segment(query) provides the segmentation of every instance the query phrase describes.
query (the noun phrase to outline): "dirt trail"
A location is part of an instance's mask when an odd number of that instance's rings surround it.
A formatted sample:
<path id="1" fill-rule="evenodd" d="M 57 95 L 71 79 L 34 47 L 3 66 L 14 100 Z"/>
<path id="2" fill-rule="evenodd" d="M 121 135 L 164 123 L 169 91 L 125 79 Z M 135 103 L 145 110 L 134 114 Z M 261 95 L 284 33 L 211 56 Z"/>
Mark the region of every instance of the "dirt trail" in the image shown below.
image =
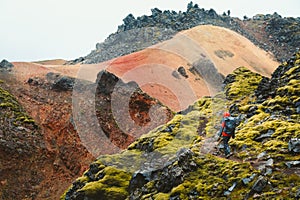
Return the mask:
<path id="1" fill-rule="evenodd" d="M 235 156 L 234 153 L 229 157 L 227 159 L 225 156 L 223 150 L 222 151 L 220 147 L 217 146 L 222 146 L 222 140 L 218 141 L 216 136 L 212 136 L 208 137 L 205 137 L 201 144 L 200 151 L 203 154 L 209 154 L 222 158 L 230 160 L 241 163 L 248 162 L 256 169 L 258 169 L 260 165 L 264 164 L 263 163 L 262 161 L 257 161 L 259 160 L 253 161 L 245 161 Z M 231 149 L 232 151 L 234 150 L 232 149 Z"/>
<path id="2" fill-rule="evenodd" d="M 222 141 L 217 141 L 217 139 L 215 136 L 211 136 L 209 137 L 205 137 L 201 144 L 200 151 L 203 154 L 209 154 L 222 158 L 230 160 L 241 163 L 248 162 L 250 163 L 253 168 L 257 170 L 261 170 L 266 164 L 266 161 L 264 160 L 257 159 L 253 160 L 245 161 L 235 156 L 234 152 L 233 155 L 228 158 L 226 158 L 223 152 L 217 147 L 220 145 L 222 145 Z M 293 167 L 295 168 L 280 169 L 276 168 L 276 172 L 277 170 L 287 175 L 294 174 L 300 176 L 300 167 Z M 232 151 L 234 150 L 232 149 L 231 149 Z"/>
<path id="3" fill-rule="evenodd" d="M 215 137 L 207 137 L 202 141 L 201 150 L 200 148 L 201 153 L 205 154 L 209 153 L 212 154 L 216 153 L 216 149 L 215 149 L 219 143 L 216 139 Z"/>

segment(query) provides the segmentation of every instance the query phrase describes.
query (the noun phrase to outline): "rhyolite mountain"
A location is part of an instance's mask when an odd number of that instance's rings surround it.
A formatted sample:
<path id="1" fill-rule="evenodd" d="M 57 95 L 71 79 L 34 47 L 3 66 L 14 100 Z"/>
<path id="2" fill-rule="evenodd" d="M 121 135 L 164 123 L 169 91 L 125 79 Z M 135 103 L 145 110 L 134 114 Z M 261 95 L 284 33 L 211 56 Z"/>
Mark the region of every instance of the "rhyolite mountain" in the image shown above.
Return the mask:
<path id="1" fill-rule="evenodd" d="M 228 28 L 242 35 L 264 50 L 273 54 L 278 61 L 283 61 L 287 58 L 291 57 L 299 48 L 300 44 L 300 18 L 284 17 L 277 13 L 263 15 L 262 13 L 249 18 L 246 15 L 242 20 L 238 18 L 230 16 L 230 11 L 225 12 L 221 15 L 216 13 L 213 9 L 207 10 L 200 8 L 202 6 L 189 2 L 186 12 L 179 12 L 167 10 L 163 11 L 157 8 L 152 9 L 152 16 L 143 15 L 135 18 L 131 13 L 123 20 L 123 24 L 119 26 L 117 32 L 112 34 L 103 42 L 96 44 L 96 49 L 86 56 L 80 57 L 68 63 L 98 63 L 135 52 L 158 43 L 172 38 L 177 33 L 183 30 L 186 30 L 199 25 L 213 25 Z"/>
<path id="2" fill-rule="evenodd" d="M 112 34 L 89 55 L 63 65 L 63 60 L 33 62 L 10 62 L 3 60 L 0 64 L 0 199 L 208 199 L 296 199 L 300 197 L 299 179 L 300 139 L 300 124 L 299 73 L 300 53 L 296 51 L 299 46 L 299 18 L 283 18 L 276 13 L 269 15 L 258 15 L 242 20 L 230 17 L 230 12 L 219 15 L 213 10 L 205 10 L 190 2 L 186 12 L 152 10 L 152 15 L 136 17 L 128 15 L 116 33 Z M 235 137 L 230 142 L 234 155 L 228 159 L 224 158 L 222 149 L 218 147 L 215 137 L 224 109 L 228 109 L 235 115 L 242 116 Z M 189 83 L 197 95 L 188 96 L 190 90 L 186 90 L 185 95 L 172 96 L 171 86 L 181 93 L 185 88 L 176 88 L 180 83 Z M 163 82 L 165 88 L 153 83 L 142 85 L 149 74 Z M 190 99 L 181 106 L 177 106 L 175 99 Z M 146 72 L 135 66 L 145 66 Z M 82 66 L 75 63 L 87 63 Z M 281 65 L 275 60 L 282 60 Z"/>

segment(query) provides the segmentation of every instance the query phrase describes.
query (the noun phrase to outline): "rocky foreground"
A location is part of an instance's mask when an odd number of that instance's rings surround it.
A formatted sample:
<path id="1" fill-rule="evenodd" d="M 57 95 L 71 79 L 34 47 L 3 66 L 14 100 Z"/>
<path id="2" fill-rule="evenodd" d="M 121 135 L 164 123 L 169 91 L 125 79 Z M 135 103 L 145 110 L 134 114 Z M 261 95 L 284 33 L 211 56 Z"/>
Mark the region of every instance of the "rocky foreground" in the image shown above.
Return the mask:
<path id="1" fill-rule="evenodd" d="M 300 51 L 286 62 L 279 66 L 269 79 L 242 67 L 227 76 L 224 82 L 224 91 L 213 97 L 201 98 L 186 110 L 176 114 L 170 122 L 155 129 L 144 135 L 119 154 L 101 156 L 94 161 L 83 175 L 74 182 L 61 198 L 71 200 L 98 199 L 199 199 L 199 197 L 206 199 L 216 198 L 247 199 L 251 198 L 258 199 L 295 199 L 300 197 L 300 108 L 300 83 Z M 242 120 L 237 129 L 236 137 L 229 142 L 235 155 L 228 159 L 223 158 L 214 138 L 225 106 L 229 107 L 232 113 L 242 115 Z M 208 141 L 212 145 L 207 145 Z"/>

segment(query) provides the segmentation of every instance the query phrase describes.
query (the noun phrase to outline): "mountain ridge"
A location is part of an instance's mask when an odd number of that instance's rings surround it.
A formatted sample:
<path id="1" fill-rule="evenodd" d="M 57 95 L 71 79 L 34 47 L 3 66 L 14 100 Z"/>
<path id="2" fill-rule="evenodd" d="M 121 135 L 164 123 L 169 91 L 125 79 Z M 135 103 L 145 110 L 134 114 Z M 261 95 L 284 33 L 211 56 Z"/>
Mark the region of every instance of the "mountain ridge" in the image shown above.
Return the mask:
<path id="1" fill-rule="evenodd" d="M 292 56 L 299 46 L 299 28 L 300 18 L 283 18 L 275 12 L 274 14 L 259 15 L 249 18 L 245 16 L 243 20 L 232 17 L 225 13 L 218 15 L 213 9 L 207 10 L 201 8 L 196 4 L 189 2 L 186 12 L 162 11 L 157 8 L 151 9 L 152 15 L 148 16 L 144 15 L 136 18 L 130 13 L 123 21 L 125 23 L 119 26 L 117 32 L 112 34 L 102 43 L 97 43 L 96 48 L 89 55 L 67 62 L 70 63 L 98 63 L 135 52 L 157 43 L 170 39 L 180 31 L 189 29 L 196 26 L 209 24 L 228 28 L 244 36 L 261 48 L 274 54 L 278 61 L 282 61 L 286 58 Z M 142 44 L 138 41 L 144 41 Z"/>

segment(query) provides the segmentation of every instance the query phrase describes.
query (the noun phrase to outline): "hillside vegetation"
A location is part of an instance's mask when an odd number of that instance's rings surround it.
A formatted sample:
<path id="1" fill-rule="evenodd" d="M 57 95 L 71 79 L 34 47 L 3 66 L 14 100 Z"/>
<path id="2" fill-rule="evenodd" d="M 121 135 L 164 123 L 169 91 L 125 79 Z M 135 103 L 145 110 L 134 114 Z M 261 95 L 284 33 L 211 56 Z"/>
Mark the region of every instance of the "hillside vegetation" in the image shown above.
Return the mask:
<path id="1" fill-rule="evenodd" d="M 101 156 L 91 164 L 89 169 L 71 185 L 61 199 L 181 199 L 218 199 L 222 198 L 241 199 L 253 198 L 258 199 L 294 199 L 300 197 L 300 174 L 299 167 L 300 151 L 299 147 L 300 133 L 300 100 L 299 96 L 300 92 L 299 84 L 300 74 L 300 53 L 296 53 L 288 62 L 282 63 L 272 75 L 271 80 L 242 67 L 237 69 L 231 74 L 226 77 L 224 91 L 213 97 L 201 98 L 186 110 L 176 114 L 170 122 L 151 131 L 130 145 L 128 149 L 118 154 Z M 204 145 L 210 140 L 213 144 L 215 134 L 225 106 L 228 107 L 234 115 L 242 115 L 242 120 L 237 129 L 236 136 L 230 143 L 235 155 L 229 159 L 225 159 L 216 148 L 209 153 L 205 153 Z M 261 95 L 262 90 L 269 95 Z"/>

